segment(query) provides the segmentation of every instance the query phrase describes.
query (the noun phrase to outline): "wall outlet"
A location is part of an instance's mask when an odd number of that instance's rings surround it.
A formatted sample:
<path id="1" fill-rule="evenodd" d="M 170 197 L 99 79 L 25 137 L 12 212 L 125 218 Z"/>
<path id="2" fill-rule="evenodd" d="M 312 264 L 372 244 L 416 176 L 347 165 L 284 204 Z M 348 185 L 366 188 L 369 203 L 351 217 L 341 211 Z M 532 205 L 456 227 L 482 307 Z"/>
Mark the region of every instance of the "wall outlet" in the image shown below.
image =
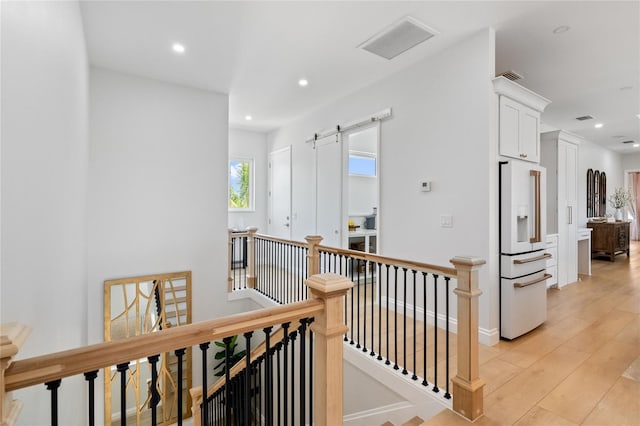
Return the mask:
<path id="1" fill-rule="evenodd" d="M 430 192 L 431 190 L 431 182 L 429 181 L 424 181 L 420 183 L 420 188 L 422 192 Z"/>
<path id="2" fill-rule="evenodd" d="M 452 228 L 453 226 L 453 222 L 452 215 L 441 215 L 441 227 L 448 228 Z"/>

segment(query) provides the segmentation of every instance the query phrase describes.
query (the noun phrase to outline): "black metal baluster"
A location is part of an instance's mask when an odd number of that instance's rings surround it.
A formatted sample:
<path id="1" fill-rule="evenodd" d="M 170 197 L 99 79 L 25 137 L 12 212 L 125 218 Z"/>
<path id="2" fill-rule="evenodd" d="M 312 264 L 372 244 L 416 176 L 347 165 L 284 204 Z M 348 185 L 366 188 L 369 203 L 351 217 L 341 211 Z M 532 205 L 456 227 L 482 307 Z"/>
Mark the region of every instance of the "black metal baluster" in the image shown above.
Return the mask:
<path id="1" fill-rule="evenodd" d="M 417 310 L 416 287 L 416 275 L 417 271 L 412 269 L 413 279 L 413 371 L 412 380 L 417 380 L 418 378 L 417 374 L 417 369 L 416 365 L 417 361 L 416 343 L 417 337 L 417 321 L 416 317 L 417 315 L 416 308 Z"/>
<path id="2" fill-rule="evenodd" d="M 390 265 L 387 264 L 385 265 L 386 269 L 386 359 L 385 364 L 390 366 L 389 350 L 390 352 L 389 331 L 389 271 Z"/>
<path id="3" fill-rule="evenodd" d="M 236 238 L 232 233 L 231 236 L 231 259 L 229 260 L 232 273 L 232 279 L 233 281 L 232 286 L 232 290 L 236 290 L 237 272 L 234 262 L 235 258 L 235 252 Z"/>
<path id="4" fill-rule="evenodd" d="M 363 286 L 364 290 L 363 299 L 363 337 L 363 345 L 362 343 L 363 349 L 362 349 L 365 353 L 368 351 L 366 347 L 366 334 L 367 336 L 366 329 L 366 311 L 367 297 L 366 274 L 367 262 L 365 259 L 364 264 L 364 282 Z M 360 283 L 360 268 L 359 267 L 358 274 L 358 279 Z"/>
<path id="5" fill-rule="evenodd" d="M 276 375 L 277 389 L 277 423 L 278 425 L 282 424 L 281 417 L 281 406 L 282 402 L 281 397 L 281 359 L 280 355 L 282 347 L 282 342 L 279 342 L 276 346 L 276 353 L 277 357 L 276 361 L 277 369 Z"/>
<path id="6" fill-rule="evenodd" d="M 177 364 L 178 368 L 177 375 L 178 384 L 177 405 L 178 411 L 177 426 L 182 426 L 184 413 L 183 408 L 183 358 L 183 357 L 187 349 L 184 348 L 173 351 L 177 358 Z"/>
<path id="7" fill-rule="evenodd" d="M 288 332 L 290 324 L 289 322 L 282 324 L 284 332 L 284 340 L 283 344 L 284 348 L 283 353 L 283 425 L 286 426 L 288 423 L 288 354 L 289 332 Z"/>
<path id="8" fill-rule="evenodd" d="M 295 402 L 294 398 L 295 380 L 295 341 L 297 336 L 297 332 L 295 329 L 291 334 L 291 382 L 290 387 L 292 391 L 291 412 L 291 421 L 292 425 L 295 424 Z"/>
<path id="9" fill-rule="evenodd" d="M 95 424 L 95 379 L 97 378 L 98 372 L 97 370 L 93 371 L 84 373 L 85 380 L 88 382 L 88 400 L 89 398 L 88 407 L 88 426 L 94 426 Z"/>
<path id="10" fill-rule="evenodd" d="M 314 403 L 313 396 L 313 380 L 314 370 L 313 357 L 314 349 L 313 344 L 314 338 L 312 329 L 309 326 L 309 420 L 307 424 L 312 425 L 314 420 L 313 413 L 313 407 Z M 316 319 L 312 318 L 307 323 L 310 324 Z"/>
<path id="11" fill-rule="evenodd" d="M 45 383 L 47 390 L 51 391 L 51 426 L 58 426 L 58 396 L 57 391 L 61 383 L 61 379 L 56 380 Z M 4 401 L 1 402 L 4 404 Z"/>
<path id="12" fill-rule="evenodd" d="M 356 345 L 356 348 L 361 348 L 360 333 L 360 292 L 361 294 L 360 287 L 360 265 L 361 259 L 357 259 L 356 276 L 356 318 L 356 337 L 355 341 Z"/>
<path id="13" fill-rule="evenodd" d="M 437 299 L 438 275 L 433 274 L 434 280 L 434 385 L 432 389 L 433 392 L 439 392 L 437 377 L 438 373 L 437 362 L 438 364 L 438 329 L 437 325 L 438 317 L 438 312 L 437 305 L 438 301 Z"/>
<path id="14" fill-rule="evenodd" d="M 225 387 L 226 391 L 225 398 L 225 422 L 227 426 L 231 426 L 231 413 L 232 391 L 230 374 L 231 364 L 231 345 L 232 337 L 224 337 L 223 341 L 225 348 Z"/>
<path id="15" fill-rule="evenodd" d="M 208 412 L 206 408 L 207 404 L 207 389 L 208 391 L 207 378 L 208 369 L 207 366 L 207 350 L 211 344 L 208 342 L 202 343 L 199 346 L 202 356 L 202 379 L 203 399 L 202 412 L 201 416 L 203 425 L 208 425 Z"/>
<path id="16" fill-rule="evenodd" d="M 423 339 L 423 379 L 422 386 L 428 386 L 427 376 L 428 378 L 427 369 L 427 277 L 428 273 L 423 272 L 423 331 L 424 334 Z"/>
<path id="17" fill-rule="evenodd" d="M 397 370 L 399 369 L 398 360 L 398 346 L 397 315 L 398 291 L 397 287 L 398 281 L 398 266 L 394 266 L 394 316 L 394 369 Z"/>
<path id="18" fill-rule="evenodd" d="M 308 277 L 308 248 L 305 248 L 305 273 L 304 275 L 307 279 Z M 308 286 L 303 286 L 304 288 L 305 295 L 305 299 L 308 299 Z"/>
<path id="19" fill-rule="evenodd" d="M 266 418 L 265 420 L 267 426 L 272 426 L 273 424 L 272 407 L 273 409 L 272 400 L 273 400 L 272 393 L 272 383 L 271 362 L 271 358 L 269 354 L 271 347 L 270 339 L 271 335 L 272 327 L 267 327 L 263 329 L 265 336 L 265 414 Z"/>
<path id="20" fill-rule="evenodd" d="M 381 336 L 382 320 L 382 296 L 381 281 L 382 265 L 379 261 L 377 264 L 378 268 L 376 282 L 377 280 L 378 298 L 378 355 L 377 360 L 383 360 L 382 353 L 382 340 Z"/>
<path id="21" fill-rule="evenodd" d="M 151 366 L 151 398 L 149 404 L 151 411 L 152 426 L 157 426 L 157 412 L 156 408 L 160 400 L 160 396 L 157 387 L 158 376 L 157 371 L 157 363 L 159 359 L 159 355 L 153 355 L 148 357 L 148 361 Z"/>
<path id="22" fill-rule="evenodd" d="M 244 333 L 245 341 L 245 365 L 244 388 L 244 425 L 249 425 L 250 417 L 250 409 L 251 387 L 251 376 L 250 372 L 251 368 L 251 340 L 253 332 L 249 331 Z"/>
<path id="23" fill-rule="evenodd" d="M 449 367 L 450 369 L 449 360 L 449 324 L 450 320 L 449 303 L 449 287 L 450 277 L 445 277 L 445 284 L 446 298 L 445 302 L 446 304 L 446 343 L 445 341 L 446 349 L 446 359 L 445 363 L 446 375 L 446 387 L 444 397 L 450 400 L 451 396 L 449 389 Z"/>
<path id="24" fill-rule="evenodd" d="M 408 372 L 406 368 L 407 362 L 406 356 L 407 354 L 407 268 L 403 268 L 403 315 L 403 367 L 402 374 L 407 376 Z"/>
<path id="25" fill-rule="evenodd" d="M 263 409 L 262 400 L 264 385 L 262 363 L 264 358 L 265 357 L 261 356 L 257 365 L 258 369 L 258 378 L 260 385 L 260 391 L 258 405 L 258 409 L 257 420 L 259 424 L 262 424 Z"/>
<path id="26" fill-rule="evenodd" d="M 121 415 L 121 425 L 124 426 L 126 425 L 126 393 L 127 379 L 127 375 L 129 364 L 129 362 L 125 362 L 117 365 L 117 370 L 120 374 L 120 393 Z"/>
<path id="27" fill-rule="evenodd" d="M 351 286 L 351 310 L 350 315 L 351 313 L 350 333 L 351 337 L 350 340 L 350 344 L 353 345 L 354 343 L 354 315 L 355 309 L 354 311 L 355 291 L 355 286 Z M 349 261 L 351 268 L 350 273 L 352 283 L 354 280 L 354 261 L 353 257 L 349 257 Z"/>
<path id="28" fill-rule="evenodd" d="M 375 263 L 371 262 L 368 262 L 367 267 L 368 272 L 370 268 L 371 298 L 372 301 L 371 306 L 371 339 L 370 346 L 371 350 L 369 356 L 375 356 L 376 354 L 374 351 L 374 335 L 375 331 L 374 327 L 375 313 L 375 309 L 374 305 L 375 299 L 375 285 L 374 281 Z"/>
<path id="29" fill-rule="evenodd" d="M 300 424 L 303 425 L 305 424 L 306 394 L 305 382 L 306 374 L 306 338 L 307 318 L 300 319 L 299 335 L 300 333 L 300 372 L 299 389 L 300 395 L 299 399 L 300 403 Z"/>

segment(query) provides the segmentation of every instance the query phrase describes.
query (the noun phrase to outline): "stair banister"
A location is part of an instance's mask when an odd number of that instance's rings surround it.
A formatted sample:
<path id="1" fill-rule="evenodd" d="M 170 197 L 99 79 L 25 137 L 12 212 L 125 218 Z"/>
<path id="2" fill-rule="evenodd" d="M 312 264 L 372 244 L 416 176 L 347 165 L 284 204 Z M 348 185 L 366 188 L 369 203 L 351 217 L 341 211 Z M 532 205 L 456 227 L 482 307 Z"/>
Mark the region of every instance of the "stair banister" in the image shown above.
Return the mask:
<path id="1" fill-rule="evenodd" d="M 248 234 L 247 241 L 247 265 L 248 269 L 246 278 L 247 282 L 247 288 L 254 288 L 256 279 L 255 265 L 256 261 L 255 248 L 255 236 L 258 229 L 257 227 L 248 227 L 247 230 Z"/>

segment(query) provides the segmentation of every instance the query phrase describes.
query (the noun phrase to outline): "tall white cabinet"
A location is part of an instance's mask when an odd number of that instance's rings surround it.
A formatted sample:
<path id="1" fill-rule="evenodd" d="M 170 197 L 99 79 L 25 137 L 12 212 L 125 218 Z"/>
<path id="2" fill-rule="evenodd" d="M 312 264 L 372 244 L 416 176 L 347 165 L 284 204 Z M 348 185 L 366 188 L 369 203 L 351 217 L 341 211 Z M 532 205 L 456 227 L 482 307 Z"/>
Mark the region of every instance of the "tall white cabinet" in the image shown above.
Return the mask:
<path id="1" fill-rule="evenodd" d="M 547 168 L 547 234 L 558 234 L 557 285 L 560 287 L 577 281 L 578 277 L 577 239 L 578 189 L 578 151 L 581 140 L 579 136 L 560 130 L 541 134 L 541 165 Z"/>

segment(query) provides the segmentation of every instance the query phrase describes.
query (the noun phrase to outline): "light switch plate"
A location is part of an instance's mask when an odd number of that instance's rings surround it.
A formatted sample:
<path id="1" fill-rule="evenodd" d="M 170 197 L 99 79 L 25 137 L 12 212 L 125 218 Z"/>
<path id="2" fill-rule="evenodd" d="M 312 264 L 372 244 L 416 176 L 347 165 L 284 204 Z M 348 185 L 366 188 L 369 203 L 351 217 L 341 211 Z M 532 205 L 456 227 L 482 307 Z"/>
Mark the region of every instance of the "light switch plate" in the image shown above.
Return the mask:
<path id="1" fill-rule="evenodd" d="M 441 227 L 450 228 L 454 227 L 453 226 L 453 222 L 452 215 L 441 215 Z"/>

